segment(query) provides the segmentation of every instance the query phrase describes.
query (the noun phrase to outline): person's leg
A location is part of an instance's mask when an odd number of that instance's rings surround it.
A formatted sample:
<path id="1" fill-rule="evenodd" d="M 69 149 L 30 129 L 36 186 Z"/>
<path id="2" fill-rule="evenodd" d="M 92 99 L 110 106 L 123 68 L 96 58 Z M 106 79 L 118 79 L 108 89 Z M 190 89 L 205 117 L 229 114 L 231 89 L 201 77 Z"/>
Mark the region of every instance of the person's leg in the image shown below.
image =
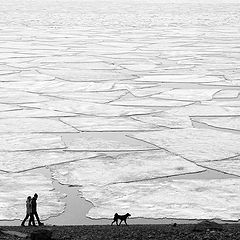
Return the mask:
<path id="1" fill-rule="evenodd" d="M 37 220 L 39 226 L 42 225 L 43 225 L 43 222 L 42 224 L 40 220 L 37 212 L 35 212 L 33 213 Z"/>
<path id="2" fill-rule="evenodd" d="M 21 224 L 21 226 L 25 226 L 24 225 L 29 216 L 29 214 L 27 213 L 24 219 Z"/>
<path id="3" fill-rule="evenodd" d="M 30 215 L 30 217 L 29 221 L 28 226 L 32 226 L 30 225 L 35 226 L 34 216 L 32 212 Z"/>

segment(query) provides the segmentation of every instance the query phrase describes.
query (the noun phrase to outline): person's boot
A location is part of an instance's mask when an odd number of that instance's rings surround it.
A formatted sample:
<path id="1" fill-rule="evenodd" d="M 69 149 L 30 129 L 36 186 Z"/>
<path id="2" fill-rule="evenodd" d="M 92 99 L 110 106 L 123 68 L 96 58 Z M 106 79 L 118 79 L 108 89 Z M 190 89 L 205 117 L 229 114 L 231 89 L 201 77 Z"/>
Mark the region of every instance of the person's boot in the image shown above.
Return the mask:
<path id="1" fill-rule="evenodd" d="M 39 226 L 44 226 L 44 223 L 40 222 L 39 221 Z"/>

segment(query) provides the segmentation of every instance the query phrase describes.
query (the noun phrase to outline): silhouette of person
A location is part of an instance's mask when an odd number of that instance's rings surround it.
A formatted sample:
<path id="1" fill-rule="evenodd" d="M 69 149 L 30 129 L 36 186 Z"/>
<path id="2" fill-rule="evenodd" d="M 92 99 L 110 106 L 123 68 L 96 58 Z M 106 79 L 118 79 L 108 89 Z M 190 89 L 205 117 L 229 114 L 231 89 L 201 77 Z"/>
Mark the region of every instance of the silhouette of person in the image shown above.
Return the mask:
<path id="1" fill-rule="evenodd" d="M 30 217 L 29 221 L 28 226 L 32 226 L 31 225 L 32 222 L 34 226 L 34 216 L 32 214 L 32 207 L 31 196 L 28 196 L 26 202 L 26 215 L 24 219 L 21 224 L 21 226 L 25 226 L 25 224 L 26 220 Z"/>
<path id="2" fill-rule="evenodd" d="M 38 195 L 39 194 L 35 193 L 33 198 L 32 199 L 31 204 L 32 202 L 32 213 L 31 213 L 33 221 L 33 226 L 35 226 L 34 217 L 35 216 L 37 220 L 39 226 L 44 225 L 40 220 L 37 212 L 37 203 Z"/>

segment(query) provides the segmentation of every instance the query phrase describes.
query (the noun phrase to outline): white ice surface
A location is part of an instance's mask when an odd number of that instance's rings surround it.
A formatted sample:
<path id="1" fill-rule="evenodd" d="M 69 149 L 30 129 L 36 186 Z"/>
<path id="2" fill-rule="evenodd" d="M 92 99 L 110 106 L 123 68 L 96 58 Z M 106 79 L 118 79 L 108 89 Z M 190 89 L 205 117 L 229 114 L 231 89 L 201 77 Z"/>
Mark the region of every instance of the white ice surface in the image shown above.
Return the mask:
<path id="1" fill-rule="evenodd" d="M 42 118 L 10 118 L 6 119 L 0 119 L 0 133 L 38 133 L 65 132 L 77 132 L 77 130 L 63 123 L 58 120 Z"/>
<path id="2" fill-rule="evenodd" d="M 143 116 L 136 116 L 132 117 L 132 118 L 142 122 L 150 124 L 154 124 L 158 126 L 161 126 L 169 128 L 188 128 L 192 127 L 192 123 L 189 117 L 187 116 L 182 116 L 172 115 L 164 113 L 157 113 L 159 114 L 154 114 Z"/>
<path id="3" fill-rule="evenodd" d="M 182 180 L 163 181 L 157 178 L 157 180 L 107 185 L 101 188 L 97 186 L 86 186 L 81 189 L 85 198 L 93 203 L 94 207 L 91 208 L 87 216 L 93 218 L 112 218 L 114 212 L 124 214 L 129 211 L 133 217 L 160 218 L 202 219 L 211 219 L 216 218 L 226 220 L 238 220 L 240 217 L 240 205 L 239 207 L 240 196 L 239 179 L 208 179 L 204 180 L 200 179 L 192 180 L 188 179 Z"/>
<path id="4" fill-rule="evenodd" d="M 235 156 L 240 154 L 240 135 L 236 134 L 218 131 L 207 129 L 199 129 L 189 128 L 187 129 L 167 130 L 156 132 L 150 132 L 131 134 L 135 138 L 140 139 L 176 154 L 181 156 L 189 160 L 196 162 L 206 161 L 211 160 L 217 160 Z"/>
<path id="5" fill-rule="evenodd" d="M 240 101 L 238 100 L 232 100 L 228 101 L 203 101 L 202 104 L 210 105 L 215 106 L 221 106 L 225 107 L 223 106 L 230 107 L 240 107 Z"/>
<path id="6" fill-rule="evenodd" d="M 33 173 L 30 172 L 26 173 L 12 173 L 0 174 L 0 220 L 6 220 L 23 219 L 26 214 L 26 200 L 28 196 L 33 196 L 35 192 L 39 195 L 38 202 L 38 214 L 41 219 L 45 219 L 51 216 L 55 216 L 63 212 L 64 208 L 64 202 L 60 199 L 64 197 L 64 196 L 58 192 L 55 191 L 52 185 L 52 180 L 40 173 Z"/>
<path id="7" fill-rule="evenodd" d="M 148 122 L 144 123 L 139 121 L 137 121 L 128 117 L 116 117 L 112 118 L 106 117 L 86 117 L 80 116 L 82 117 L 71 117 L 61 118 L 62 121 L 76 128 L 80 131 L 140 131 L 153 130 L 157 130 L 158 128 L 157 124 L 153 122 Z"/>
<path id="8" fill-rule="evenodd" d="M 20 110 L 21 108 L 20 107 L 15 105 L 5 104 L 0 103 L 0 112 L 3 112 L 15 110 Z"/>
<path id="9" fill-rule="evenodd" d="M 76 100 L 89 102 L 102 103 L 107 103 L 111 101 L 113 101 L 123 96 L 127 93 L 127 91 L 121 90 L 117 91 L 113 91 L 97 92 L 85 92 L 81 91 L 69 92 L 61 92 L 53 94 L 54 93 L 49 94 L 49 96 L 55 96 L 61 98 L 63 98 L 69 100 Z"/>
<path id="10" fill-rule="evenodd" d="M 120 116 L 129 115 L 140 114 L 151 113 L 155 111 L 150 109 L 145 109 L 140 107 L 116 106 L 111 105 L 107 104 L 101 104 L 86 102 L 77 101 L 69 100 L 54 100 L 56 101 L 52 101 L 40 103 L 27 104 L 23 104 L 23 106 L 38 108 L 46 110 L 55 110 L 65 112 L 84 114 L 88 115 L 97 116 Z"/>
<path id="11" fill-rule="evenodd" d="M 95 153 L 81 152 L 77 152 L 55 151 L 50 151 L 44 150 L 46 151 L 40 151 L 6 152 L 1 152 L 0 157 L 0 170 L 10 172 L 15 172 L 24 171 L 40 167 L 58 164 L 74 161 L 87 158 L 91 158 L 99 155 Z"/>
<path id="12" fill-rule="evenodd" d="M 220 106 L 207 105 L 203 105 L 195 104 L 193 105 L 176 108 L 174 108 L 164 111 L 168 114 L 176 115 L 181 116 L 220 116 L 239 115 L 240 113 L 240 109 L 238 108 L 232 108 Z"/>
<path id="13" fill-rule="evenodd" d="M 239 176 L 240 176 L 240 158 L 239 156 L 235 158 L 218 161 L 202 162 L 200 164 L 201 166 L 213 169 L 219 171 L 229 174 L 233 174 Z"/>
<path id="14" fill-rule="evenodd" d="M 28 103 L 41 102 L 50 100 L 48 98 L 37 94 L 21 91 L 16 91 L 9 89 L 0 89 L 0 103 L 11 103 L 15 104 Z"/>
<path id="15" fill-rule="evenodd" d="M 166 91 L 163 93 L 157 95 L 153 95 L 152 97 L 157 98 L 170 99 L 174 100 L 191 101 L 196 101 L 211 100 L 214 94 L 220 90 L 218 89 L 172 89 L 174 90 Z"/>
<path id="16" fill-rule="evenodd" d="M 98 82 L 99 81 L 108 81 L 117 80 L 130 79 L 135 78 L 130 75 L 123 74 L 119 72 L 115 71 L 95 70 L 93 71 L 76 69 L 68 68 L 61 68 L 57 69 L 52 69 L 54 70 L 46 69 L 41 69 L 40 72 L 44 74 L 45 74 L 65 80 L 70 81 L 85 82 L 85 81 L 89 82 L 94 81 Z"/>
<path id="17" fill-rule="evenodd" d="M 240 117 L 219 117 L 217 118 L 200 118 L 194 121 L 207 124 L 214 127 L 227 129 L 236 130 L 240 131 Z"/>
<path id="18" fill-rule="evenodd" d="M 51 149 L 62 148 L 60 149 L 65 148 L 65 145 L 61 142 L 61 137 L 51 134 L 38 134 L 20 133 L 17 133 L 13 134 L 1 134 L 0 137 L 0 151 L 13 151 L 30 150 Z"/>
<path id="19" fill-rule="evenodd" d="M 74 116 L 77 114 L 70 113 L 66 113 L 58 111 L 54 111 L 37 109 L 18 109 L 20 110 L 8 111 L 4 112 L 0 112 L 0 118 L 42 118 L 59 117 L 63 117 L 67 116 L 72 117 L 70 116 Z"/>
<path id="20" fill-rule="evenodd" d="M 237 98 L 240 92 L 240 90 L 228 90 L 224 89 L 226 90 L 222 90 L 214 95 L 214 98 Z"/>
<path id="21" fill-rule="evenodd" d="M 216 76 L 212 76 L 194 75 L 184 75 L 178 74 L 180 75 L 155 75 L 145 76 L 138 79 L 137 79 L 138 81 L 149 82 L 173 82 L 190 83 L 197 83 L 212 82 L 216 82 L 220 80 L 220 78 Z"/>
<path id="22" fill-rule="evenodd" d="M 98 157 L 88 160 L 89 159 L 74 162 L 62 165 L 50 166 L 53 173 L 53 177 L 63 184 L 69 184 L 80 185 L 84 187 L 93 185 L 97 186 L 101 186 L 123 182 L 141 181 L 145 179 L 153 179 L 167 176 L 178 175 L 196 172 L 204 171 L 205 169 L 185 160 L 182 158 L 169 153 L 163 150 L 157 151 L 137 152 L 122 154 L 115 157 L 110 157 L 106 156 Z"/>
<path id="23" fill-rule="evenodd" d="M 93 136 L 90 134 L 86 133 L 82 133 L 78 134 L 70 139 L 64 141 L 65 145 L 67 148 L 67 150 L 78 151 L 105 151 L 109 152 L 114 151 L 131 151 L 144 150 L 148 150 L 157 149 L 156 147 L 138 140 L 132 139 L 124 136 L 120 138 L 122 139 L 116 138 L 112 138 L 106 139 L 102 137 L 98 136 Z"/>
<path id="24" fill-rule="evenodd" d="M 148 97 L 143 98 L 129 97 L 127 98 L 121 99 L 114 101 L 110 103 L 111 105 L 124 106 L 135 106 L 154 107 L 159 107 L 184 106 L 192 104 L 194 102 L 181 101 L 169 100 L 159 99 Z"/>

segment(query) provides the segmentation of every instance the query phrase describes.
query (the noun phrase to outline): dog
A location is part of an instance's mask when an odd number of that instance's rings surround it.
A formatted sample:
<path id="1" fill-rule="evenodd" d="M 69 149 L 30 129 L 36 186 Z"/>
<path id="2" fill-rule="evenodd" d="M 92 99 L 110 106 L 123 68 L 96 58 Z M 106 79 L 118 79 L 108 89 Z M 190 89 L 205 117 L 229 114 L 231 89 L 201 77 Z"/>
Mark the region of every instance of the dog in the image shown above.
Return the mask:
<path id="1" fill-rule="evenodd" d="M 123 220 L 127 226 L 127 221 L 126 223 L 127 218 L 131 216 L 132 215 L 128 213 L 124 215 L 120 215 L 117 213 L 115 213 L 113 220 L 113 222 L 111 224 L 112 226 L 115 221 L 117 226 L 118 225 L 122 225 L 121 224 Z M 120 223 L 118 224 L 118 220 L 120 220 Z"/>

